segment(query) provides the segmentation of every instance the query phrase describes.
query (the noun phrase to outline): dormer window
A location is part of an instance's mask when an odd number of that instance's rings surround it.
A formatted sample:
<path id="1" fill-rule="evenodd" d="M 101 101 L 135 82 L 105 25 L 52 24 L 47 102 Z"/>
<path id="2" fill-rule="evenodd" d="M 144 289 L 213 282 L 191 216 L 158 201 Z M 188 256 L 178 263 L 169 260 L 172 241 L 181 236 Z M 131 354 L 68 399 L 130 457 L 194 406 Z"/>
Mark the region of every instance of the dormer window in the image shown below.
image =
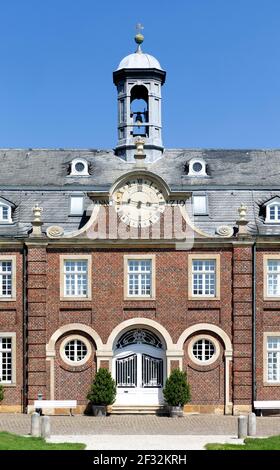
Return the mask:
<path id="1" fill-rule="evenodd" d="M 280 223 L 280 198 L 277 197 L 265 204 L 266 208 L 266 214 L 265 223 Z"/>
<path id="2" fill-rule="evenodd" d="M 0 223 L 12 223 L 11 211 L 11 207 L 10 206 L 6 204 L 0 203 Z"/>
<path id="3" fill-rule="evenodd" d="M 208 214 L 207 205 L 207 196 L 204 194 L 196 194 L 195 196 L 194 194 L 192 199 L 193 205 L 193 215 L 206 215 Z"/>
<path id="4" fill-rule="evenodd" d="M 205 161 L 201 158 L 192 158 L 189 163 L 189 167 L 188 176 L 207 176 L 206 169 L 206 165 Z"/>
<path id="5" fill-rule="evenodd" d="M 82 194 L 78 194 L 76 195 L 72 195 L 70 198 L 70 215 L 79 216 L 77 215 L 82 215 L 84 210 L 84 198 Z"/>
<path id="6" fill-rule="evenodd" d="M 89 176 L 88 167 L 88 163 L 85 159 L 79 158 L 75 158 L 71 163 L 71 176 Z"/>
<path id="7" fill-rule="evenodd" d="M 269 222 L 280 222 L 280 204 L 272 204 L 272 205 L 268 207 L 268 216 L 267 218 Z"/>

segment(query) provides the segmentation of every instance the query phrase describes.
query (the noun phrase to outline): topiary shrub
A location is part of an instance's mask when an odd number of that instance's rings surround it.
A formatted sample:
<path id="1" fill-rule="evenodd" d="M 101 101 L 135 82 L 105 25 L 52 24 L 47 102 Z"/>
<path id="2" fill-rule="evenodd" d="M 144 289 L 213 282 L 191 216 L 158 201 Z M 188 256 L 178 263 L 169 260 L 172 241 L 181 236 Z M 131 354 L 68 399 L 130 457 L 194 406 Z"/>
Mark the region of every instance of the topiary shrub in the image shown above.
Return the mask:
<path id="1" fill-rule="evenodd" d="M 4 397 L 4 390 L 3 385 L 0 384 L 0 403 L 3 401 Z"/>
<path id="2" fill-rule="evenodd" d="M 96 374 L 94 379 L 90 390 L 86 398 L 94 405 L 102 405 L 104 406 L 113 404 L 115 400 L 116 396 L 116 387 L 115 382 L 112 377 L 109 371 L 105 368 L 100 368 Z"/>
<path id="3" fill-rule="evenodd" d="M 173 406 L 184 406 L 188 402 L 189 402 L 191 397 L 189 384 L 188 384 L 186 371 L 184 372 L 177 368 L 178 369 L 173 369 L 169 377 L 167 378 L 165 386 L 163 390 L 163 394 L 166 401 L 168 405 Z"/>

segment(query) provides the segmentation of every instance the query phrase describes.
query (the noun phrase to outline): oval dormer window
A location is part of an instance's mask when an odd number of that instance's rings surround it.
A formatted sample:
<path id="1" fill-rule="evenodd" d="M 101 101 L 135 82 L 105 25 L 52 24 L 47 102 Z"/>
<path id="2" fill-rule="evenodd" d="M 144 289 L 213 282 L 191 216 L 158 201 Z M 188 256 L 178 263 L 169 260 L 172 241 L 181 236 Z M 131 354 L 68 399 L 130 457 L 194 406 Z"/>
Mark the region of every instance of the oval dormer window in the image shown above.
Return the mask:
<path id="1" fill-rule="evenodd" d="M 201 158 L 194 158 L 189 161 L 189 167 L 188 176 L 207 176 L 206 169 L 206 165 L 205 161 Z"/>
<path id="2" fill-rule="evenodd" d="M 75 158 L 71 163 L 71 177 L 72 175 L 79 176 L 87 176 L 89 175 L 88 168 L 88 163 L 86 160 L 79 158 Z"/>

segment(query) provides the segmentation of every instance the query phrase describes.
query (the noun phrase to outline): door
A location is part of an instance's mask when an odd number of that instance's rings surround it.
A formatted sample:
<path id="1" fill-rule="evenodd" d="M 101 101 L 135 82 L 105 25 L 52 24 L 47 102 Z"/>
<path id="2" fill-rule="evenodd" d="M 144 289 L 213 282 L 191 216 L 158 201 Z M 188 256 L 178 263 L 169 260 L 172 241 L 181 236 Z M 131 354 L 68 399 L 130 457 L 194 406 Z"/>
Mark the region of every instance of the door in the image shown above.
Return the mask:
<path id="1" fill-rule="evenodd" d="M 115 404 L 124 406 L 128 405 L 158 405 L 163 403 L 163 395 L 162 391 L 166 374 L 166 364 L 165 351 L 161 341 L 153 332 L 143 329 L 135 329 L 127 332 L 122 335 L 116 344 L 112 367 L 112 372 L 116 382 L 117 388 L 117 395 Z"/>

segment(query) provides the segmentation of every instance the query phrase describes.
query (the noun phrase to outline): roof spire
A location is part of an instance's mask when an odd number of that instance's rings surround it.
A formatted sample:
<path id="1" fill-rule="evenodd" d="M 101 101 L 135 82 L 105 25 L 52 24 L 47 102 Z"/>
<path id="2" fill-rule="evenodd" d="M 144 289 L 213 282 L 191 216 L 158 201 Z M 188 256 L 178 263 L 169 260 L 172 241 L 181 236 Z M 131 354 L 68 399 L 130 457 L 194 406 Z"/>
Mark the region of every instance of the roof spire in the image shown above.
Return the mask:
<path id="1" fill-rule="evenodd" d="M 144 39 L 144 37 L 142 33 L 141 32 L 144 28 L 144 27 L 141 23 L 137 23 L 136 28 L 137 33 L 136 34 L 134 38 L 137 45 L 138 45 L 137 48 L 136 53 L 142 53 L 141 44 L 143 43 Z"/>

